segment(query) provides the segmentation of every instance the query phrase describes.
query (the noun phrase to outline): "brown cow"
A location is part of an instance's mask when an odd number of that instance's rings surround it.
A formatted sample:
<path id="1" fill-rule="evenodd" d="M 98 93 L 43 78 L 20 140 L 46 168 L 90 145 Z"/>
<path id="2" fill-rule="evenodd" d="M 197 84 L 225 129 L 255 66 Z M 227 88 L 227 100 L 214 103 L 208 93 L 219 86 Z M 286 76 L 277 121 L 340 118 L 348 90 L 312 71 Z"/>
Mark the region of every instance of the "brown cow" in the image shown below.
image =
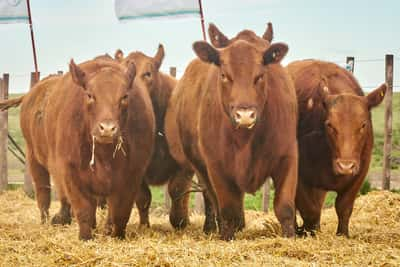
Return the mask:
<path id="1" fill-rule="evenodd" d="M 274 203 L 275 212 L 282 226 L 284 236 L 294 237 L 294 218 L 295 214 L 294 203 L 297 180 L 297 142 L 296 138 L 297 112 L 296 96 L 292 81 L 279 63 L 289 50 L 286 44 L 276 43 L 263 51 L 246 41 L 239 40 L 223 49 L 217 50 L 205 42 L 194 42 L 193 49 L 199 58 L 190 63 L 172 95 L 166 115 L 166 134 L 171 153 L 182 166 L 192 167 L 207 186 L 209 197 L 217 211 L 221 239 L 228 240 L 234 238 L 234 233 L 244 227 L 243 197 L 245 192 L 253 193 L 260 188 L 268 176 L 273 176 L 276 192 Z"/>
<path id="2" fill-rule="evenodd" d="M 155 122 L 151 102 L 146 90 L 132 84 L 137 70 L 132 62 L 127 68 L 108 60 L 92 60 L 78 66 L 71 60 L 69 73 L 61 77 L 51 77 L 40 82 L 22 99 L 21 114 L 21 128 L 27 144 L 27 159 L 35 185 L 38 204 L 43 222 L 47 220 L 50 201 L 50 175 L 53 177 L 61 203 L 61 208 L 51 221 L 55 224 L 65 224 L 71 221 L 70 206 L 79 224 L 79 238 L 85 240 L 93 238 L 91 231 L 95 226 L 96 196 L 106 196 L 109 209 L 109 221 L 113 229 L 112 236 L 123 238 L 134 200 L 141 183 L 142 177 L 150 160 L 154 141 Z"/>
<path id="3" fill-rule="evenodd" d="M 273 29 L 272 24 L 273 23 L 269 22 L 265 31 L 262 37 L 258 37 L 253 31 L 249 30 L 244 30 L 238 33 L 234 38 L 230 39 L 223 34 L 217 27 L 215 24 L 211 23 L 210 22 L 208 30 L 210 41 L 214 47 L 218 48 L 222 48 L 226 47 L 234 42 L 238 40 L 244 40 L 249 42 L 261 48 L 265 48 L 269 46 L 273 39 Z"/>
<path id="4" fill-rule="evenodd" d="M 352 74 L 335 64 L 314 60 L 304 60 L 289 64 L 287 68 L 294 81 L 298 98 L 299 112 L 298 137 L 299 147 L 299 179 L 296 200 L 296 207 L 303 218 L 305 230 L 313 232 L 320 228 L 320 215 L 327 191 L 337 191 L 335 206 L 339 222 L 337 230 L 337 235 L 349 236 L 348 226 L 355 199 L 368 171 L 373 143 L 373 136 L 370 110 L 383 100 L 386 90 L 386 85 L 382 86 L 365 96 L 360 86 Z"/>
<path id="5" fill-rule="evenodd" d="M 184 193 L 190 190 L 193 171 L 191 170 L 182 169 L 170 155 L 164 132 L 164 121 L 168 103 L 173 90 L 175 88 L 177 81 L 174 77 L 163 73 L 159 70 L 164 57 L 164 47 L 160 44 L 155 56 L 151 57 L 137 51 L 130 53 L 125 59 L 122 51 L 118 49 L 115 55 L 115 59 L 125 64 L 133 60 L 137 67 L 137 73 L 135 81 L 138 85 L 148 90 L 152 101 L 156 122 L 156 133 L 155 146 L 152 160 L 147 170 L 143 184 L 136 203 L 139 210 L 140 220 L 140 224 L 145 225 L 149 225 L 149 218 L 148 214 L 151 201 L 151 193 L 149 189 L 149 185 L 161 185 L 168 182 L 168 190 L 172 201 L 171 206 L 170 221 L 174 228 L 184 228 L 189 221 L 188 213 L 189 195 Z M 206 222 L 204 229 L 207 233 L 211 231 L 216 227 Z M 210 211 L 211 205 L 206 201 L 206 211 Z"/>

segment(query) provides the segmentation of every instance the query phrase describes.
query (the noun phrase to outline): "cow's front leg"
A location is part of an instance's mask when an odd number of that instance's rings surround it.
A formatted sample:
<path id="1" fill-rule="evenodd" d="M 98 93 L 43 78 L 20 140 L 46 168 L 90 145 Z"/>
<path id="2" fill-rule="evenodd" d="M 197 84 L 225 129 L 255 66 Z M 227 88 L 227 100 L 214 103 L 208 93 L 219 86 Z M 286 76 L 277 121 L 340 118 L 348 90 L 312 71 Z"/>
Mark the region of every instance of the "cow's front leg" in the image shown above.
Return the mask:
<path id="1" fill-rule="evenodd" d="M 289 156 L 283 159 L 276 172 L 274 173 L 273 178 L 275 188 L 274 209 L 276 215 L 280 223 L 282 228 L 282 232 L 284 237 L 295 237 L 295 199 L 298 175 L 297 174 L 297 168 L 298 164 L 297 153 L 292 156 Z"/>
<path id="2" fill-rule="evenodd" d="M 244 223 L 243 220 L 243 202 L 244 194 L 235 183 L 232 182 L 233 180 L 218 174 L 217 172 L 210 170 L 209 172 L 217 197 L 219 209 L 219 218 L 220 236 L 222 240 L 230 240 L 234 239 L 234 235 L 236 231 L 240 230 L 240 229 Z"/>

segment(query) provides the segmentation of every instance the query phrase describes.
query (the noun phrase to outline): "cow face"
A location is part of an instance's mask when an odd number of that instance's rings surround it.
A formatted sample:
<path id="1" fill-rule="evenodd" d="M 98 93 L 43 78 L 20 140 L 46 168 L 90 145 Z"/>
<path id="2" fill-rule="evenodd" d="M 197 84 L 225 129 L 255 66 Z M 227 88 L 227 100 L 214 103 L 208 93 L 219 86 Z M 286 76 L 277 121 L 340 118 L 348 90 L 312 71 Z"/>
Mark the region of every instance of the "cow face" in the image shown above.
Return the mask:
<path id="1" fill-rule="evenodd" d="M 266 48 L 271 44 L 273 37 L 273 30 L 272 23 L 268 23 L 265 31 L 262 38 L 257 36 L 253 31 L 247 30 L 242 31 L 235 36 L 234 38 L 230 39 L 223 34 L 217 27 L 215 24 L 211 23 L 210 22 L 208 30 L 210 41 L 214 47 L 218 48 L 222 48 L 226 47 L 234 42 L 238 40 L 243 40 L 253 44 L 259 47 Z"/>
<path id="2" fill-rule="evenodd" d="M 130 63 L 126 69 L 116 64 L 111 64 L 110 66 L 102 67 L 98 72 L 87 74 L 71 60 L 70 66 L 69 66 L 72 79 L 84 92 L 85 117 L 92 135 L 98 143 L 113 143 L 120 135 L 127 118 L 128 98 L 128 94 L 131 89 L 136 72 L 136 68 L 134 63 Z"/>
<path id="3" fill-rule="evenodd" d="M 193 48 L 197 55 L 202 61 L 214 64 L 218 68 L 217 87 L 219 94 L 220 101 L 223 105 L 223 109 L 230 118 L 233 124 L 237 128 L 241 128 L 252 129 L 255 125 L 262 112 L 267 100 L 267 93 L 270 86 L 268 79 L 269 69 L 271 64 L 279 63 L 286 54 L 288 50 L 287 45 L 282 43 L 273 44 L 265 50 L 261 51 L 251 44 L 245 41 L 238 41 L 219 51 L 206 42 L 198 42 L 194 43 Z"/>
<path id="4" fill-rule="evenodd" d="M 162 63 L 164 56 L 164 47 L 160 44 L 156 53 L 154 57 L 147 56 L 140 52 L 134 52 L 130 54 L 127 58 L 129 60 L 133 60 L 135 63 L 137 71 L 137 74 L 135 79 L 135 83 L 142 87 L 147 89 L 150 95 L 154 93 L 159 86 L 160 81 L 159 80 L 159 69 Z M 119 58 L 123 57 L 120 54 Z"/>
<path id="5" fill-rule="evenodd" d="M 384 97 L 386 90 L 386 85 L 383 85 L 367 96 L 356 96 L 352 94 L 329 95 L 325 94 L 323 105 L 326 111 L 326 117 L 325 126 L 328 142 L 331 148 L 333 161 L 333 170 L 337 175 L 356 176 L 360 169 L 360 160 L 361 154 L 368 136 L 372 135 L 372 127 L 370 115 L 370 109 L 380 104 Z"/>

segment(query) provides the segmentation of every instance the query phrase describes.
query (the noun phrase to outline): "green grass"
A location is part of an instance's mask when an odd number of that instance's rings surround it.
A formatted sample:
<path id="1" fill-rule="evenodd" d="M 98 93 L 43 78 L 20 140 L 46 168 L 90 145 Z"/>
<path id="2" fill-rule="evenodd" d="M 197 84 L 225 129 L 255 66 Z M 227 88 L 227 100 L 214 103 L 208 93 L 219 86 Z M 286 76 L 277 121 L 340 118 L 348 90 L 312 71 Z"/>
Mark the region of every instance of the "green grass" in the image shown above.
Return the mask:
<path id="1" fill-rule="evenodd" d="M 370 170 L 374 172 L 378 172 L 382 169 L 383 161 L 384 124 L 384 103 L 383 103 L 372 111 L 372 117 L 374 128 L 374 136 L 375 142 L 373 152 L 373 156 L 371 161 Z M 395 160 L 400 158 L 400 93 L 394 93 L 393 100 L 393 137 L 393 153 L 392 157 L 393 159 L 392 169 L 394 174 L 400 174 L 400 160 Z M 9 131 L 19 145 L 24 148 L 25 144 L 19 125 L 19 108 L 9 110 Z M 9 177 L 23 177 L 24 167 L 13 155 L 8 153 Z M 260 190 L 253 195 L 246 194 L 245 199 L 245 209 L 261 210 L 262 200 L 262 194 Z M 152 206 L 155 207 L 163 205 L 164 201 L 164 192 L 162 187 L 152 187 Z M 325 206 L 332 206 L 336 197 L 335 193 L 330 192 L 327 196 Z M 270 206 L 272 208 L 273 198 L 273 190 L 271 193 Z M 193 206 L 194 197 L 192 193 L 191 200 L 191 205 Z M 14 94 L 9 96 L 12 98 L 19 96 Z"/>

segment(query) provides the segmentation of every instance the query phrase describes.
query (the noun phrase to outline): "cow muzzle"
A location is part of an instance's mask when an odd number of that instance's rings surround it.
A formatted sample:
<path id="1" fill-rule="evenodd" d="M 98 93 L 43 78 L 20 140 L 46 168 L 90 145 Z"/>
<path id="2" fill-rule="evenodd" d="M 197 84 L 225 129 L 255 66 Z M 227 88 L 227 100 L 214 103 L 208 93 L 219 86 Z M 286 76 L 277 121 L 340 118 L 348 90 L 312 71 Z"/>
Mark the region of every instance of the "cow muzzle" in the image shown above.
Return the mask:
<path id="1" fill-rule="evenodd" d="M 349 175 L 353 176 L 357 174 L 359 169 L 358 164 L 356 160 L 352 160 L 336 159 L 334 162 L 334 169 L 336 173 L 340 175 L 344 175 L 349 176 Z"/>
<path id="2" fill-rule="evenodd" d="M 117 123 L 113 122 L 114 121 L 106 120 L 108 121 L 103 121 L 99 123 L 95 132 L 96 142 L 106 144 L 112 143 L 116 140 L 119 135 L 119 128 Z"/>
<path id="3" fill-rule="evenodd" d="M 233 120 L 237 128 L 241 128 L 252 129 L 255 125 L 257 121 L 257 110 L 254 108 L 236 108 L 238 109 L 233 109 L 232 114 Z"/>

